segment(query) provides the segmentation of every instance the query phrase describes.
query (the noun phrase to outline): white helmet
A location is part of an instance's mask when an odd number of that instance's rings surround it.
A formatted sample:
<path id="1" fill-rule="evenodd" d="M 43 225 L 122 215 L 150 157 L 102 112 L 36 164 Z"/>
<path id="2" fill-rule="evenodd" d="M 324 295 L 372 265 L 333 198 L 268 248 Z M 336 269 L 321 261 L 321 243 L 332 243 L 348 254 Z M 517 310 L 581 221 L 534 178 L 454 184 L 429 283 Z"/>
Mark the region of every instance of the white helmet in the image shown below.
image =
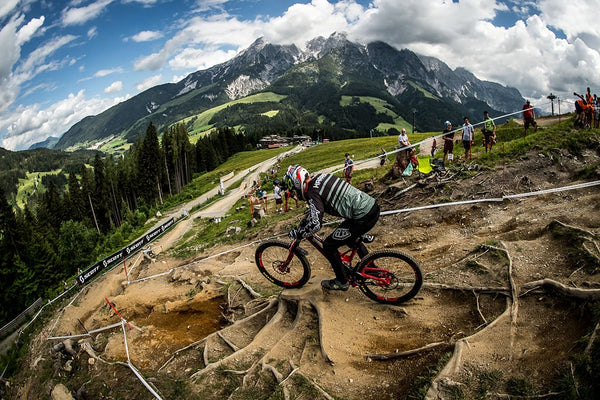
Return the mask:
<path id="1" fill-rule="evenodd" d="M 295 190 L 298 195 L 302 198 L 304 198 L 304 195 L 307 189 L 307 181 L 309 177 L 309 173 L 306 169 L 299 165 L 292 165 L 294 166 L 289 166 L 283 180 L 286 189 L 291 190 Z"/>

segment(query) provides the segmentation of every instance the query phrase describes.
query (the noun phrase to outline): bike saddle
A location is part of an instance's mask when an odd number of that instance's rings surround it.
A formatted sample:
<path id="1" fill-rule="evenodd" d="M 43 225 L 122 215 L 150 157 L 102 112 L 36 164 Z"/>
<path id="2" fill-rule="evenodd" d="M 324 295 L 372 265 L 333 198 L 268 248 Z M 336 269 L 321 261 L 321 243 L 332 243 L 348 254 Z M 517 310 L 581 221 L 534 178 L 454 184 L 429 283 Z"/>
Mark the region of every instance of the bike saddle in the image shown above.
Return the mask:
<path id="1" fill-rule="evenodd" d="M 375 240 L 375 236 L 374 235 L 364 234 L 363 236 L 362 234 L 360 238 L 363 243 L 371 243 Z"/>

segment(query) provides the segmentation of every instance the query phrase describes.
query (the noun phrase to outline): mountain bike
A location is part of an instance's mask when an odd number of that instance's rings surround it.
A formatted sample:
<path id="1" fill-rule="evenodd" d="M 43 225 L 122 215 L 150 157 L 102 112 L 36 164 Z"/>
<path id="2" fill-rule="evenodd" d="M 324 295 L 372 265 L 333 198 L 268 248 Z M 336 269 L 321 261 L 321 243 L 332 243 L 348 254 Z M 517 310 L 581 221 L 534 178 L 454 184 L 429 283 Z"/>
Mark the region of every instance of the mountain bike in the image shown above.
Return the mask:
<path id="1" fill-rule="evenodd" d="M 414 297 L 421 288 L 423 280 L 422 273 L 418 262 L 408 254 L 397 250 L 387 249 L 370 252 L 353 266 L 351 265 L 361 243 L 371 243 L 375 238 L 370 235 L 362 235 L 350 249 L 340 253 L 350 285 L 354 287 L 358 286 L 362 293 L 374 301 L 385 304 L 400 304 Z M 296 239 L 289 243 L 278 240 L 270 240 L 258 246 L 255 253 L 255 261 L 260 272 L 273 284 L 286 288 L 299 288 L 306 284 L 311 276 L 311 267 L 307 257 L 308 252 L 299 246 L 302 239 Z M 303 238 L 324 256 L 323 245 L 323 239 L 315 234 Z"/>

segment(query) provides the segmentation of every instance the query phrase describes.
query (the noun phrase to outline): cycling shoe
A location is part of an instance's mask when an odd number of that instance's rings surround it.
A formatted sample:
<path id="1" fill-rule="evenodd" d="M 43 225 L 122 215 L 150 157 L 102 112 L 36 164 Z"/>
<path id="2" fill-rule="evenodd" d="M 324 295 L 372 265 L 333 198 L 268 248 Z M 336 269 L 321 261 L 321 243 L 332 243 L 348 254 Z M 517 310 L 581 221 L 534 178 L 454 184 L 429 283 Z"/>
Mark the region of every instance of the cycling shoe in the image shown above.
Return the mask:
<path id="1" fill-rule="evenodd" d="M 349 287 L 349 283 L 347 282 L 343 283 L 341 282 L 336 279 L 333 279 L 329 280 L 325 280 L 321 281 L 321 286 L 326 289 L 329 290 L 338 290 L 347 291 Z"/>

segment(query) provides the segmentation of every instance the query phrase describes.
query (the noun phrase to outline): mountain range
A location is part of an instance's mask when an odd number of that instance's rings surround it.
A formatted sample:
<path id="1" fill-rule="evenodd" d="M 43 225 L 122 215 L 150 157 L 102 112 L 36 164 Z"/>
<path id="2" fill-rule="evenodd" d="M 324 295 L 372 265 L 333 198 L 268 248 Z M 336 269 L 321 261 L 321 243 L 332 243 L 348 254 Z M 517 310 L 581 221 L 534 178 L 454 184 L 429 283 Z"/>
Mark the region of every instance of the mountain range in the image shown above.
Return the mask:
<path id="1" fill-rule="evenodd" d="M 467 70 L 460 68 L 454 70 L 437 58 L 422 56 L 407 49 L 398 50 L 382 41 L 361 44 L 350 41 L 344 33 L 334 33 L 329 38 L 318 37 L 308 42 L 304 49 L 291 45 L 272 44 L 260 38 L 229 61 L 190 74 L 179 82 L 155 86 L 94 116 L 88 116 L 71 127 L 54 145 L 55 149 L 71 150 L 84 147 L 88 148 L 135 142 L 151 121 L 160 130 L 178 122 L 186 124 L 190 136 L 202 134 L 216 127 L 229 126 L 258 135 L 290 132 L 293 128 L 307 133 L 320 132 L 335 139 L 358 136 L 375 131 L 385 134 L 393 128 L 412 127 L 420 131 L 441 131 L 445 120 L 460 124 L 464 115 L 470 115 L 472 121 L 480 120 L 483 110 L 489 110 L 492 117 L 520 109 L 524 101 L 518 90 L 492 82 L 480 80 Z"/>

